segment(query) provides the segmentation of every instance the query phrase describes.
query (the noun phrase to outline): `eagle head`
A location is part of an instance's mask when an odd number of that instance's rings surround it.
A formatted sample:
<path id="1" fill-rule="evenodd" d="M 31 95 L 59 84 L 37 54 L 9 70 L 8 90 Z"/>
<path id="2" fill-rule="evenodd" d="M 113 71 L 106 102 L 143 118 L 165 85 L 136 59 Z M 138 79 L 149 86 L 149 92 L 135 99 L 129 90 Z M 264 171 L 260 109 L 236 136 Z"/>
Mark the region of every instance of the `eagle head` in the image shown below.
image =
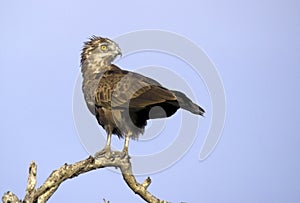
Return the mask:
<path id="1" fill-rule="evenodd" d="M 103 38 L 98 36 L 92 36 L 88 41 L 84 43 L 84 47 L 83 47 L 81 55 L 81 65 L 83 65 L 87 61 L 90 63 L 94 64 L 107 65 L 111 63 L 118 55 L 122 55 L 121 49 L 119 47 L 117 43 L 107 38 Z"/>

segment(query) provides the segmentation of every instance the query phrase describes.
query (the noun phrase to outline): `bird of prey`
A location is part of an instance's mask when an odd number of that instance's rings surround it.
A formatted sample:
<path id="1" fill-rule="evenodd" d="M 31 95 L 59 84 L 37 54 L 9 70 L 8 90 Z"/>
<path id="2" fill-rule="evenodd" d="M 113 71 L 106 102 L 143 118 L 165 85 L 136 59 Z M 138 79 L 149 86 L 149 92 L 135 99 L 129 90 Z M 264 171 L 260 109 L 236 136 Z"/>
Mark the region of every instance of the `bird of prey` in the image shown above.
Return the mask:
<path id="1" fill-rule="evenodd" d="M 168 89 L 164 87 L 158 82 L 150 78 L 137 73 L 124 70 L 113 64 L 112 63 L 117 56 L 121 56 L 122 52 L 117 43 L 107 38 L 93 36 L 84 44 L 81 55 L 81 70 L 83 78 L 82 88 L 85 100 L 89 110 L 96 117 L 99 124 L 103 127 L 107 134 L 107 139 L 105 148 L 97 155 L 111 152 L 110 145 L 112 133 L 116 135 L 120 138 L 125 138 L 125 142 L 123 150 L 124 155 L 128 155 L 129 138 L 136 139 L 143 133 L 148 120 L 152 119 L 170 117 L 180 108 L 187 110 L 194 114 L 201 115 L 205 113 L 204 109 L 192 102 L 185 94 L 178 91 Z"/>

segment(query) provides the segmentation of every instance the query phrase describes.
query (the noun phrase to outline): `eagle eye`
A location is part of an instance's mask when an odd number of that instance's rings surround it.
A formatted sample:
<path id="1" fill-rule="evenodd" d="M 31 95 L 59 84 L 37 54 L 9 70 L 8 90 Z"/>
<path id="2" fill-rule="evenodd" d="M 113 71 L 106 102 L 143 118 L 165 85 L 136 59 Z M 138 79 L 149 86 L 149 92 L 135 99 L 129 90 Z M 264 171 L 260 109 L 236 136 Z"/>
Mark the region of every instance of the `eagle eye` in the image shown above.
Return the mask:
<path id="1" fill-rule="evenodd" d="M 101 45 L 101 50 L 103 51 L 107 51 L 108 48 L 107 45 Z"/>

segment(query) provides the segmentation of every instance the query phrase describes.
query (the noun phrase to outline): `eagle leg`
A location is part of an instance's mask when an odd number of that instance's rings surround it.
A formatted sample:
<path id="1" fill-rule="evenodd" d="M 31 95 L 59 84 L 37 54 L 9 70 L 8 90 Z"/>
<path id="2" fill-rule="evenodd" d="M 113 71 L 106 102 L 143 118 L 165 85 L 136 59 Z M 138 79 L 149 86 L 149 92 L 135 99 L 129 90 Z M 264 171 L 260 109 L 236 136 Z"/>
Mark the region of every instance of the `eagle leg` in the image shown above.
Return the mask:
<path id="1" fill-rule="evenodd" d="M 127 155 L 128 157 L 128 152 L 129 140 L 131 136 L 131 133 L 128 133 L 127 135 L 126 133 L 124 145 L 122 152 L 122 156 L 124 159 Z"/>
<path id="2" fill-rule="evenodd" d="M 110 157 L 112 153 L 110 145 L 111 143 L 111 135 L 113 134 L 109 133 L 108 132 L 107 137 L 106 144 L 104 148 L 100 151 L 95 154 L 95 157 L 99 157 L 105 155 L 109 157 Z"/>
<path id="3" fill-rule="evenodd" d="M 107 133 L 107 137 L 105 149 L 106 148 L 110 150 L 111 139 L 112 133 Z"/>

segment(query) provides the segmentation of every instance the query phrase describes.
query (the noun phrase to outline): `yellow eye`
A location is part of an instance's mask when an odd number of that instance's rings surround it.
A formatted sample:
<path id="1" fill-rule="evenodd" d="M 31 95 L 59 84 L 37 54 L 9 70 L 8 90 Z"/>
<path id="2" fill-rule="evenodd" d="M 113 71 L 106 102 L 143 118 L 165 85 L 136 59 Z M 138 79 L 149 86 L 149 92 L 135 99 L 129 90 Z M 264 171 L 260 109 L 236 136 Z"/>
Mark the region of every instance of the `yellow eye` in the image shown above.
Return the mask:
<path id="1" fill-rule="evenodd" d="M 102 45 L 101 48 L 101 50 L 106 51 L 107 49 L 107 45 Z"/>

